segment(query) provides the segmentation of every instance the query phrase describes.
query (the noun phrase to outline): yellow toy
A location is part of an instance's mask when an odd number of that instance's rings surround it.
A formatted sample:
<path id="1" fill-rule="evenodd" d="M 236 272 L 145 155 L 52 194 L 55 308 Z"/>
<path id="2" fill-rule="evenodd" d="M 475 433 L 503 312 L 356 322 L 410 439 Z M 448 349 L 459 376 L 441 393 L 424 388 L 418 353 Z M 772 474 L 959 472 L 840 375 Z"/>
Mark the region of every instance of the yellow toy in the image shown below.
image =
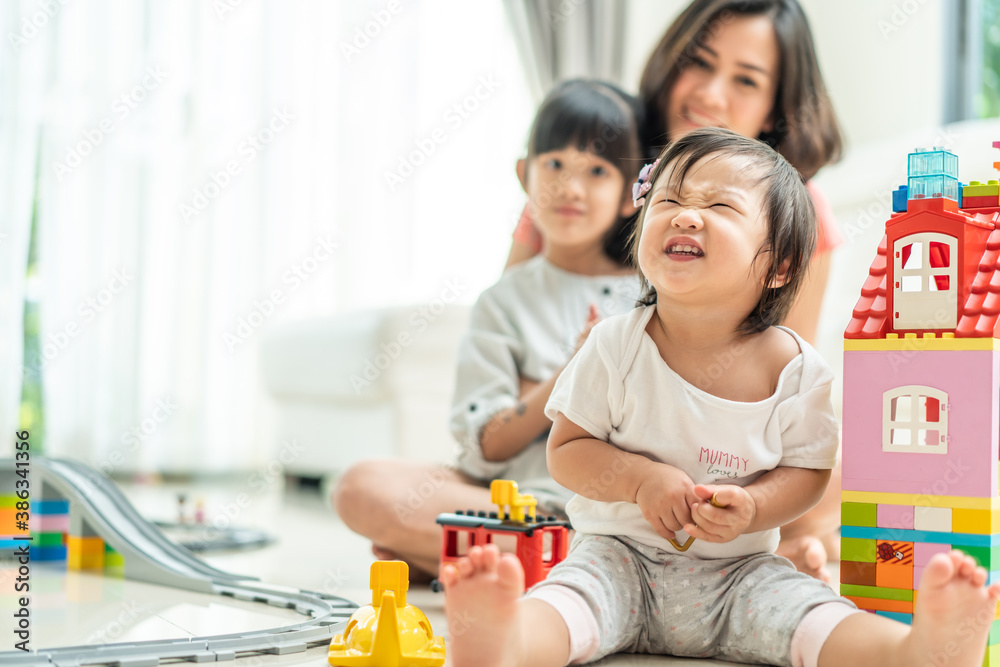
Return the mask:
<path id="1" fill-rule="evenodd" d="M 491 503 L 498 505 L 498 518 L 503 519 L 505 515 L 505 506 L 509 507 L 509 519 L 512 521 L 525 522 L 525 508 L 528 508 L 528 516 L 534 521 L 537 501 L 531 494 L 519 494 L 517 482 L 508 480 L 493 480 L 490 485 L 491 497 Z"/>
<path id="2" fill-rule="evenodd" d="M 401 561 L 377 561 L 371 565 L 370 576 L 372 603 L 357 610 L 350 619 L 344 633 L 333 638 L 328 655 L 329 665 L 336 667 L 441 667 L 445 661 L 445 643 L 443 638 L 434 636 L 429 620 L 421 610 L 405 601 L 408 588 L 408 565 Z"/>

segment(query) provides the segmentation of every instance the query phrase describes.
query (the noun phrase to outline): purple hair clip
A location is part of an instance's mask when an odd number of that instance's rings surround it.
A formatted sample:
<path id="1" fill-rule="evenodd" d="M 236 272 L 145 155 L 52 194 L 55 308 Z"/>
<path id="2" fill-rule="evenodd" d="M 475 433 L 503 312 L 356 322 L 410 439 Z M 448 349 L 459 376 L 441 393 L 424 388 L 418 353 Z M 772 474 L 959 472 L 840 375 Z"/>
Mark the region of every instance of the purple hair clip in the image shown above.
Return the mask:
<path id="1" fill-rule="evenodd" d="M 651 173 L 659 162 L 659 158 L 651 164 L 646 164 L 639 173 L 637 182 L 633 184 L 632 193 L 634 206 L 637 208 L 643 205 L 646 194 L 650 191 L 652 184 L 649 180 Z"/>

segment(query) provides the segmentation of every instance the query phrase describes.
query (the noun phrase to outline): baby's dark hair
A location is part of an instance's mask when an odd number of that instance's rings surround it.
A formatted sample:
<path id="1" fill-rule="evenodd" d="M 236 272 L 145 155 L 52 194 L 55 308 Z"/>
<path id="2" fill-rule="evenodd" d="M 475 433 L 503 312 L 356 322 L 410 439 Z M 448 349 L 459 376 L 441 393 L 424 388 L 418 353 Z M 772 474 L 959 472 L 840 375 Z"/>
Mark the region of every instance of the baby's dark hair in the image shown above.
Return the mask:
<path id="1" fill-rule="evenodd" d="M 640 128 L 642 124 L 642 107 L 638 99 L 612 84 L 596 80 L 572 79 L 559 84 L 552 89 L 543 101 L 537 113 L 530 132 L 528 146 L 528 162 L 537 155 L 571 147 L 597 155 L 614 165 L 623 175 L 627 190 L 635 180 L 642 166 L 644 150 L 640 142 Z M 604 238 L 604 250 L 609 257 L 623 265 L 631 265 L 632 259 L 629 244 L 637 215 L 620 217 Z"/>
<path id="2" fill-rule="evenodd" d="M 707 157 L 742 157 L 748 162 L 748 171 L 757 173 L 756 184 L 765 187 L 763 195 L 767 225 L 766 239 L 757 253 L 758 259 L 767 253 L 768 268 L 764 279 L 764 287 L 757 305 L 740 326 L 739 331 L 745 334 L 759 333 L 774 325 L 780 324 L 789 310 L 801 285 L 816 242 L 816 225 L 815 212 L 810 195 L 800 174 L 785 158 L 760 140 L 747 138 L 728 130 L 716 128 L 703 128 L 688 133 L 665 148 L 648 179 L 655 189 L 657 180 L 670 167 L 671 186 L 680 190 L 687 174 L 698 161 Z M 652 197 L 652 190 L 643 204 L 631 243 L 634 264 L 638 266 L 639 240 L 644 219 Z M 640 271 L 642 288 L 641 305 L 656 304 L 656 292 Z M 783 275 L 784 281 L 779 287 L 768 287 L 779 281 Z"/>

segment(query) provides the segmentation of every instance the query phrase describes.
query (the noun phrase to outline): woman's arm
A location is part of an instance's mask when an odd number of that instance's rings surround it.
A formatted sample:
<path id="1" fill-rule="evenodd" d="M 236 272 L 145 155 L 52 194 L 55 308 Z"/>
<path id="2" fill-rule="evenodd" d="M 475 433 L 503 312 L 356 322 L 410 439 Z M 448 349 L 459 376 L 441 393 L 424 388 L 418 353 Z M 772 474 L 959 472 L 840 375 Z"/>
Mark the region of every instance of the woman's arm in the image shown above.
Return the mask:
<path id="1" fill-rule="evenodd" d="M 505 270 L 538 254 L 542 248 L 543 240 L 532 219 L 529 205 L 525 205 L 512 236 L 512 243 L 508 258 L 505 266 Z"/>
<path id="2" fill-rule="evenodd" d="M 515 265 L 532 258 L 539 252 L 535 247 L 522 243 L 515 239 L 512 242 L 510 251 L 505 265 L 504 270 L 508 269 Z"/>
<path id="3" fill-rule="evenodd" d="M 830 271 L 830 252 L 824 252 L 811 257 L 804 279 L 794 302 L 791 308 L 782 324 L 793 330 L 809 343 L 815 346 L 822 303 Z"/>

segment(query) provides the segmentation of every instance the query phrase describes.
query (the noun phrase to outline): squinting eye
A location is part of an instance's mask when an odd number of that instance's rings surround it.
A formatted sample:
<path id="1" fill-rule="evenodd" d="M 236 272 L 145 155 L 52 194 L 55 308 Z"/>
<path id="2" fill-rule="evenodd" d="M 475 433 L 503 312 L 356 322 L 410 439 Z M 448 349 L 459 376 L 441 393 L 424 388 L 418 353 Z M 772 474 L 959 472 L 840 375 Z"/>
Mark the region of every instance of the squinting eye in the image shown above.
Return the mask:
<path id="1" fill-rule="evenodd" d="M 561 161 L 555 158 L 551 158 L 545 161 L 545 166 L 552 169 L 560 169 L 562 165 L 561 166 Z"/>
<path id="2" fill-rule="evenodd" d="M 692 56 L 690 60 L 691 64 L 695 66 L 702 69 L 709 69 L 710 67 L 709 63 L 705 60 L 700 57 L 696 56 Z"/>
<path id="3" fill-rule="evenodd" d="M 602 166 L 596 166 L 592 168 L 592 174 L 595 176 L 602 176 L 608 173 L 607 169 Z"/>
<path id="4" fill-rule="evenodd" d="M 716 207 L 733 208 L 727 204 L 723 203 L 719 202 L 721 203 L 715 203 L 711 205 L 712 208 Z"/>
<path id="5" fill-rule="evenodd" d="M 742 77 L 738 79 L 739 83 L 748 87 L 757 88 L 758 86 L 757 82 L 750 78 Z"/>

